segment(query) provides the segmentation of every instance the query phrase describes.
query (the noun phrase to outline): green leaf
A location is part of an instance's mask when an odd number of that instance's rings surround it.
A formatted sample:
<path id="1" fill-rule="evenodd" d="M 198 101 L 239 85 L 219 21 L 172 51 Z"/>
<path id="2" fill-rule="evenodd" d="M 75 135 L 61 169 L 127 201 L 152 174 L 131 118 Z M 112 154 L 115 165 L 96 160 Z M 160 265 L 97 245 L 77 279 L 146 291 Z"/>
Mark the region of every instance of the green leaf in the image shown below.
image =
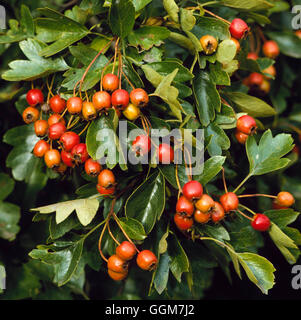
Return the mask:
<path id="1" fill-rule="evenodd" d="M 202 226 L 198 226 L 198 230 L 207 235 L 218 240 L 223 241 L 225 240 L 229 242 L 230 238 L 228 231 L 221 225 L 212 226 L 208 225 L 200 225 Z"/>
<path id="2" fill-rule="evenodd" d="M 213 82 L 217 85 L 223 85 L 230 86 L 231 84 L 230 78 L 227 72 L 224 71 L 221 64 L 217 62 L 217 63 L 209 65 L 210 71 L 210 77 Z"/>
<path id="3" fill-rule="evenodd" d="M 192 31 L 196 36 L 199 40 L 202 36 L 206 35 L 210 35 L 221 41 L 227 39 L 231 37 L 229 30 L 229 25 L 226 23 L 222 21 L 215 18 L 205 17 L 199 17 L 196 25 L 193 29 Z"/>
<path id="4" fill-rule="evenodd" d="M 12 179 L 11 179 L 9 175 L 2 173 L 0 173 L 0 201 L 3 201 L 13 190 L 15 186 L 15 181 Z"/>
<path id="5" fill-rule="evenodd" d="M 159 219 L 164 209 L 165 205 L 165 181 L 163 176 L 160 172 L 155 172 L 136 189 L 128 199 L 125 206 L 125 210 L 127 218 L 133 218 L 141 222 L 145 230 L 146 234 L 149 234 L 153 228 L 155 224 L 157 219 Z"/>
<path id="6" fill-rule="evenodd" d="M 222 152 L 222 150 L 226 150 L 229 149 L 231 144 L 229 138 L 222 128 L 217 124 L 213 121 L 205 130 L 205 137 L 206 141 L 209 141 L 209 143 L 207 147 L 209 152 L 210 156 L 221 156 Z"/>
<path id="7" fill-rule="evenodd" d="M 135 20 L 135 8 L 132 1 L 128 0 L 113 0 L 112 3 L 109 14 L 109 21 L 112 32 L 119 37 L 123 39 L 130 34 L 134 26 Z"/>
<path id="8" fill-rule="evenodd" d="M 224 40 L 218 45 L 216 56 L 217 61 L 223 64 L 227 64 L 231 62 L 234 58 L 236 55 L 237 49 L 235 44 L 232 40 L 228 39 Z"/>
<path id="9" fill-rule="evenodd" d="M 288 225 L 294 222 L 300 214 L 300 212 L 297 212 L 292 209 L 288 208 L 287 209 L 277 210 L 269 210 L 264 212 L 264 214 L 268 216 L 270 219 L 272 221 L 281 229 L 285 228 Z"/>
<path id="10" fill-rule="evenodd" d="M 91 199 L 80 199 L 63 202 L 58 203 L 42 207 L 31 209 L 31 211 L 38 211 L 42 214 L 48 214 L 56 211 L 56 223 L 58 224 L 62 222 L 69 217 L 72 212 L 75 211 L 80 222 L 84 227 L 91 223 L 96 214 L 99 207 L 99 201 L 96 199 Z"/>
<path id="11" fill-rule="evenodd" d="M 130 45 L 141 48 L 142 51 L 151 49 L 154 46 L 159 46 L 163 44 L 163 40 L 169 37 L 170 32 L 167 28 L 158 26 L 143 26 L 131 32 L 128 36 L 128 40 Z"/>
<path id="12" fill-rule="evenodd" d="M 181 24 L 182 30 L 186 32 L 191 30 L 195 25 L 196 21 L 196 19 L 193 14 L 193 12 L 192 10 L 182 9 L 181 7 Z"/>
<path id="13" fill-rule="evenodd" d="M 259 11 L 272 8 L 273 6 L 273 4 L 265 0 L 222 0 L 222 4 L 223 4 L 226 6 L 234 8 L 239 9 L 254 11 Z"/>
<path id="14" fill-rule="evenodd" d="M 177 23 L 179 22 L 179 18 L 178 14 L 179 12 L 179 8 L 174 0 L 163 0 L 163 5 L 171 20 Z"/>
<path id="15" fill-rule="evenodd" d="M 167 252 L 166 252 L 160 256 L 159 261 L 157 268 L 155 272 L 154 282 L 154 286 L 159 295 L 161 295 L 164 290 L 166 289 L 168 282 L 169 274 L 169 270 L 170 258 Z"/>
<path id="16" fill-rule="evenodd" d="M 120 218 L 119 221 L 122 227 L 128 236 L 133 240 L 143 240 L 146 238 L 146 234 L 143 226 L 140 222 L 135 219 L 131 218 Z"/>
<path id="17" fill-rule="evenodd" d="M 210 122 L 214 120 L 215 116 L 215 110 L 219 111 L 221 107 L 221 102 L 220 97 L 215 85 L 211 80 L 207 72 L 200 71 L 196 76 L 193 81 L 193 86 L 192 86 L 195 99 L 196 103 L 196 107 L 198 112 L 200 121 L 204 126 L 209 126 Z"/>
<path id="18" fill-rule="evenodd" d="M 153 1 L 151 0 L 132 0 L 134 6 L 136 11 L 137 12 L 141 10 L 147 5 L 151 2 Z"/>
<path id="19" fill-rule="evenodd" d="M 74 216 L 70 216 L 59 224 L 57 224 L 55 220 L 55 216 L 52 216 L 50 220 L 49 229 L 50 236 L 52 240 L 55 240 L 63 236 L 71 230 L 75 228 L 76 227 L 80 226 L 79 222 L 78 221 Z"/>
<path id="20" fill-rule="evenodd" d="M 269 117 L 273 116 L 277 113 L 276 112 L 272 107 L 262 100 L 252 96 L 246 94 L 241 92 L 232 92 L 228 94 L 229 99 L 231 99 L 238 108 L 244 112 L 248 113 L 250 116 L 257 117 Z"/>
<path id="21" fill-rule="evenodd" d="M 45 77 L 49 75 L 60 71 L 64 71 L 68 69 L 68 65 L 67 65 L 62 57 L 54 59 L 46 59 L 42 58 L 39 54 L 44 47 L 45 49 L 45 44 L 32 39 L 28 39 L 23 41 L 19 43 L 20 48 L 25 55 L 29 60 L 16 60 L 9 63 L 10 70 L 7 71 L 2 74 L 2 79 L 9 81 L 32 81 L 39 78 Z"/>
<path id="22" fill-rule="evenodd" d="M 80 40 L 90 33 L 87 28 L 81 24 L 54 10 L 49 8 L 44 8 L 39 11 L 48 18 L 36 18 L 36 26 L 38 35 L 38 39 L 45 42 L 53 42 L 52 44 L 42 49 L 39 54 L 42 56 L 48 57 L 53 55 L 67 48 L 74 43 Z"/>
<path id="23" fill-rule="evenodd" d="M 186 49 L 191 53 L 189 54 L 195 54 L 195 48 L 193 42 L 187 37 L 179 33 L 173 32 L 171 32 L 169 36 L 169 40 Z"/>
<path id="24" fill-rule="evenodd" d="M 293 140 L 290 134 L 279 134 L 273 137 L 271 131 L 267 129 L 262 136 L 258 145 L 257 144 L 254 136 L 250 136 L 247 141 L 246 144 L 247 155 L 249 160 L 250 166 L 250 175 L 260 175 L 268 173 L 285 167 L 290 161 L 286 158 L 282 157 L 292 150 L 293 146 Z"/>
<path id="25" fill-rule="evenodd" d="M 21 216 L 20 209 L 19 207 L 13 204 L 1 201 L 0 204 L 0 237 L 3 239 L 11 241 L 15 239 L 16 238 L 16 234 L 19 232 L 20 228 L 18 225 Z"/>

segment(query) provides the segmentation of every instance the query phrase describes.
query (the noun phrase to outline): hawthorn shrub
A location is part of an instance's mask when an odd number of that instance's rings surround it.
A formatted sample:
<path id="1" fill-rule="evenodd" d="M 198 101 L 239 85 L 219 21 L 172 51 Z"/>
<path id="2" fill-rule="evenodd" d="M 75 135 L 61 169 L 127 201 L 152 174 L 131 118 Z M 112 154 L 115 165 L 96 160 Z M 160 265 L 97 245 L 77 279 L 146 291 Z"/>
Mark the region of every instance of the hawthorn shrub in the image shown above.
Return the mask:
<path id="1" fill-rule="evenodd" d="M 206 292 L 215 289 L 214 276 L 221 273 L 225 279 L 242 278 L 241 291 L 248 280 L 264 294 L 268 294 L 275 284 L 275 267 L 272 260 L 296 264 L 300 255 L 301 239 L 298 206 L 300 202 L 301 179 L 296 173 L 300 171 L 299 151 L 300 135 L 300 68 L 301 48 L 300 31 L 293 30 L 291 8 L 299 1 L 233 0 L 216 1 L 134 0 L 85 0 L 66 3 L 62 1 L 15 1 L 4 1 L 7 17 L 7 30 L 0 35 L 1 75 L 1 131 L 3 138 L 1 149 L 0 199 L 1 275 L 7 274 L 7 289 L 2 291 L 1 299 L 198 299 L 206 297 Z M 130 154 L 135 161 L 125 161 Z M 171 132 L 179 132 L 179 136 L 170 136 Z M 197 163 L 202 170 L 195 171 Z"/>

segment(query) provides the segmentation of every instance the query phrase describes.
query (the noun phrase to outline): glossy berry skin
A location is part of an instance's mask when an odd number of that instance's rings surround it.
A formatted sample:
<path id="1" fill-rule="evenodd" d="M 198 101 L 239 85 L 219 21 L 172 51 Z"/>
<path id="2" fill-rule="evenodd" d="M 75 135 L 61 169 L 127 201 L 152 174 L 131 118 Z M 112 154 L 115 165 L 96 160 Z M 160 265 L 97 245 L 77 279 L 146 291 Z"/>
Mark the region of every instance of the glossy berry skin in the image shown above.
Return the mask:
<path id="1" fill-rule="evenodd" d="M 128 120 L 133 121 L 140 117 L 141 112 L 139 108 L 133 104 L 131 103 L 124 109 L 123 114 Z"/>
<path id="2" fill-rule="evenodd" d="M 39 110 L 33 107 L 27 107 L 23 112 L 22 117 L 23 119 L 26 124 L 30 124 L 38 120 L 40 114 Z"/>
<path id="3" fill-rule="evenodd" d="M 128 273 L 128 272 L 121 273 L 115 272 L 109 269 L 108 270 L 108 274 L 112 280 L 116 281 L 120 281 L 125 279 L 127 277 Z"/>
<path id="4" fill-rule="evenodd" d="M 269 75 L 270 76 L 265 76 L 264 74 L 264 78 L 269 79 L 274 78 L 276 75 L 276 67 L 275 69 L 274 65 L 272 65 L 270 66 L 262 71 L 264 72 L 262 73 L 265 73 Z"/>
<path id="5" fill-rule="evenodd" d="M 249 75 L 249 85 L 254 86 L 260 86 L 262 83 L 264 79 L 263 75 L 259 73 L 254 72 Z"/>
<path id="6" fill-rule="evenodd" d="M 44 137 L 47 133 L 48 129 L 49 125 L 48 127 L 48 122 L 45 120 L 37 120 L 34 124 L 34 128 L 35 132 L 38 137 Z"/>
<path id="7" fill-rule="evenodd" d="M 60 122 L 64 124 L 65 125 L 66 125 L 66 121 L 65 123 L 64 117 L 63 119 L 60 114 L 56 113 L 55 113 L 49 117 L 48 120 L 48 125 L 50 126 L 56 123 Z"/>
<path id="8" fill-rule="evenodd" d="M 50 150 L 50 146 L 47 142 L 43 140 L 39 140 L 35 145 L 33 150 L 33 154 L 37 157 L 41 158 L 44 157 L 45 153 L 49 150 Z"/>
<path id="9" fill-rule="evenodd" d="M 215 52 L 217 48 L 218 44 L 217 39 L 210 35 L 204 35 L 204 36 L 200 38 L 200 42 L 205 54 L 208 55 L 209 55 Z"/>
<path id="10" fill-rule="evenodd" d="M 62 150 L 61 153 L 61 159 L 64 164 L 68 167 L 74 168 L 73 167 L 75 166 L 72 156 L 71 152 L 68 152 L 64 150 Z"/>
<path id="11" fill-rule="evenodd" d="M 226 193 L 220 197 L 220 203 L 224 209 L 224 210 L 226 213 L 230 211 L 236 210 L 237 209 L 239 204 L 239 200 L 236 194 L 232 192 L 227 192 L 229 193 Z"/>
<path id="12" fill-rule="evenodd" d="M 85 171 L 89 176 L 96 177 L 98 176 L 102 169 L 102 166 L 96 161 L 90 158 L 85 163 Z"/>
<path id="13" fill-rule="evenodd" d="M 105 188 L 98 184 L 97 185 L 96 187 L 98 192 L 102 195 L 113 195 L 115 192 L 115 186 L 114 186 L 110 188 Z"/>
<path id="14" fill-rule="evenodd" d="M 104 91 L 98 91 L 93 95 L 92 100 L 94 106 L 97 112 L 104 109 L 109 109 L 111 106 L 111 96 L 108 92 Z"/>
<path id="15" fill-rule="evenodd" d="M 174 152 L 173 148 L 169 145 L 165 143 L 163 143 L 159 145 L 157 152 L 158 161 L 163 164 L 169 164 L 173 162 L 174 160 Z"/>
<path id="16" fill-rule="evenodd" d="M 68 132 L 64 132 L 60 138 L 60 143 L 61 143 L 64 150 L 70 152 L 73 148 L 76 145 L 80 143 L 80 136 L 74 132 L 72 131 L 66 131 Z"/>
<path id="17" fill-rule="evenodd" d="M 122 89 L 118 89 L 114 91 L 111 97 L 111 102 L 114 107 L 118 107 L 122 109 L 124 109 L 128 106 L 130 99 L 129 94 L 126 90 Z"/>
<path id="18" fill-rule="evenodd" d="M 149 250 L 142 250 L 138 255 L 136 260 L 137 264 L 141 269 L 149 271 L 156 269 L 158 263 L 158 259 L 157 258 L 153 252 Z"/>
<path id="19" fill-rule="evenodd" d="M 204 213 L 206 213 L 210 211 L 214 206 L 214 201 L 209 195 L 205 194 L 203 194 L 200 198 L 195 204 L 195 207 L 200 211 Z"/>
<path id="20" fill-rule="evenodd" d="M 44 96 L 41 90 L 37 89 L 32 89 L 27 92 L 26 99 L 29 105 L 31 106 L 35 106 L 44 102 Z"/>
<path id="21" fill-rule="evenodd" d="M 122 260 L 127 261 L 131 260 L 135 256 L 137 252 L 135 247 L 134 244 L 133 244 L 128 241 L 123 241 L 116 249 L 116 255 L 122 259 Z"/>
<path id="22" fill-rule="evenodd" d="M 110 73 L 108 74 L 107 74 L 103 77 L 102 82 L 103 89 L 106 91 L 112 92 L 116 90 L 118 88 L 119 84 L 119 78 L 115 75 Z"/>
<path id="23" fill-rule="evenodd" d="M 214 223 L 217 223 L 222 220 L 225 216 L 225 212 L 221 204 L 217 202 L 215 202 L 215 204 L 212 210 L 211 211 L 211 218 Z"/>
<path id="24" fill-rule="evenodd" d="M 285 207 L 289 207 L 293 205 L 295 202 L 295 200 L 292 194 L 288 192 L 284 191 L 280 192 L 279 192 L 276 199 L 276 203 L 281 206 Z"/>
<path id="25" fill-rule="evenodd" d="M 132 150 L 138 155 L 144 156 L 145 155 L 149 153 L 151 149 L 151 139 L 146 135 L 140 135 L 136 137 L 132 144 Z"/>
<path id="26" fill-rule="evenodd" d="M 88 151 L 87 153 L 87 148 L 85 143 L 81 143 L 74 146 L 71 151 L 72 157 L 76 164 L 78 165 L 84 163 L 88 160 L 89 156 Z"/>
<path id="27" fill-rule="evenodd" d="M 184 196 L 180 196 L 177 202 L 176 207 L 176 212 L 184 214 L 188 216 L 192 216 L 194 212 L 194 204 Z"/>
<path id="28" fill-rule="evenodd" d="M 50 126 L 48 130 L 48 137 L 52 140 L 56 140 L 60 139 L 62 135 L 66 132 L 66 128 L 64 124 L 61 121 Z"/>
<path id="29" fill-rule="evenodd" d="M 194 220 L 192 218 L 185 215 L 179 214 L 181 213 L 176 213 L 174 216 L 174 222 L 179 230 L 185 231 L 189 230 L 192 226 L 194 222 Z"/>
<path id="30" fill-rule="evenodd" d="M 149 101 L 149 97 L 147 93 L 144 89 L 140 88 L 135 88 L 137 89 L 133 89 L 130 94 L 130 100 L 133 105 L 137 107 L 142 108 L 148 105 Z"/>
<path id="31" fill-rule="evenodd" d="M 250 136 L 246 134 L 245 134 L 238 130 L 236 130 L 235 135 L 236 140 L 241 144 L 244 145 L 246 143 L 247 139 Z"/>
<path id="32" fill-rule="evenodd" d="M 107 265 L 108 269 L 118 273 L 123 273 L 127 272 L 128 268 L 128 263 L 115 254 L 116 255 L 112 255 L 108 260 Z"/>
<path id="33" fill-rule="evenodd" d="M 193 180 L 188 182 L 183 186 L 183 194 L 188 200 L 193 201 L 191 200 L 199 199 L 203 194 L 203 189 L 202 184 L 195 180 Z"/>
<path id="34" fill-rule="evenodd" d="M 252 228 L 258 231 L 259 231 L 263 232 L 268 230 L 269 229 L 271 224 L 270 220 L 266 215 L 262 214 L 256 214 L 253 218 L 251 224 Z"/>
<path id="35" fill-rule="evenodd" d="M 90 121 L 96 118 L 97 114 L 97 111 L 92 102 L 88 102 L 86 100 L 83 104 L 82 109 L 82 114 L 85 120 Z"/>
<path id="36" fill-rule="evenodd" d="M 267 41 L 266 41 L 262 47 L 263 54 L 267 57 L 273 59 L 274 59 L 279 55 L 280 51 L 278 45 L 275 41 L 271 40 Z"/>
<path id="37" fill-rule="evenodd" d="M 98 182 L 99 186 L 100 186 L 106 189 L 110 188 L 115 185 L 116 182 L 114 173 L 111 170 L 107 169 L 103 169 L 98 176 Z"/>
<path id="38" fill-rule="evenodd" d="M 208 222 L 211 218 L 211 213 L 205 212 L 199 211 L 201 210 L 196 210 L 194 214 L 194 220 L 199 223 L 204 224 Z"/>
<path id="39" fill-rule="evenodd" d="M 247 56 L 247 59 L 256 60 L 258 59 L 258 55 L 254 52 L 249 52 Z"/>
<path id="40" fill-rule="evenodd" d="M 52 169 L 59 166 L 61 162 L 61 156 L 59 151 L 55 149 L 47 150 L 44 156 L 44 158 L 45 164 L 46 164 L 48 168 Z"/>
<path id="41" fill-rule="evenodd" d="M 83 102 L 81 98 L 77 97 L 72 97 L 67 100 L 67 108 L 69 113 L 73 115 L 80 114 L 82 110 Z"/>
<path id="42" fill-rule="evenodd" d="M 235 18 L 231 23 L 229 29 L 230 32 L 233 37 L 237 39 L 241 39 L 245 37 L 249 31 L 249 28 L 247 24 L 243 20 L 239 18 Z"/>
<path id="43" fill-rule="evenodd" d="M 54 113 L 62 113 L 64 110 L 66 106 L 66 102 L 65 99 L 61 98 L 60 95 L 54 95 L 49 101 L 49 105 L 51 109 Z"/>
<path id="44" fill-rule="evenodd" d="M 245 116 L 241 116 L 237 121 L 237 130 L 245 134 L 250 135 L 256 132 L 257 126 L 256 122 L 254 118 L 248 115 L 243 115 Z"/>

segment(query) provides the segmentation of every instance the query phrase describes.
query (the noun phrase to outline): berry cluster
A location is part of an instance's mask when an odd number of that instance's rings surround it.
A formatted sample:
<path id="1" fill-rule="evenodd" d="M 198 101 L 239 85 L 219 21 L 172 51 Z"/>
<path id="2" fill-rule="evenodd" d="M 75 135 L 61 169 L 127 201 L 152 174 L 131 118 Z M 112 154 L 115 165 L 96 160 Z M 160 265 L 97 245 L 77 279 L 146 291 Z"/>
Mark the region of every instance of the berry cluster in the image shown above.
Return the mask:
<path id="1" fill-rule="evenodd" d="M 247 140 L 248 136 L 252 135 L 255 133 L 256 133 L 257 126 L 256 122 L 254 118 L 248 115 L 244 115 L 240 117 L 239 117 L 237 121 L 235 136 L 238 142 L 242 144 L 245 144 L 246 140 Z"/>
<path id="2" fill-rule="evenodd" d="M 138 250 L 136 248 L 134 244 L 128 241 L 124 241 L 118 245 L 116 249 L 115 254 L 110 257 L 107 262 L 108 273 L 111 278 L 116 281 L 124 280 L 128 274 L 129 261 L 133 259 L 136 254 Z M 154 270 L 157 266 L 158 262 L 157 258 L 152 251 L 148 250 L 144 250 L 140 252 L 139 251 L 136 261 L 137 264 L 141 269 L 150 271 Z"/>

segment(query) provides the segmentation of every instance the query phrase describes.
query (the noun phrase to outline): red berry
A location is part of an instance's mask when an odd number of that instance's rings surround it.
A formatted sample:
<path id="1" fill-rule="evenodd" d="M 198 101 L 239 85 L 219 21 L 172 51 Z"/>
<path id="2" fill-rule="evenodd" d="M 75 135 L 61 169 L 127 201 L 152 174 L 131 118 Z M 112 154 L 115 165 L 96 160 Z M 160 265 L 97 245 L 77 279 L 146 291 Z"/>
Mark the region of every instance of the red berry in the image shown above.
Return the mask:
<path id="1" fill-rule="evenodd" d="M 128 241 L 123 241 L 116 249 L 116 255 L 122 259 L 126 261 L 128 261 L 132 259 L 136 254 L 137 253 L 135 245 Z"/>
<path id="2" fill-rule="evenodd" d="M 48 168 L 52 169 L 59 166 L 61 162 L 61 158 L 60 153 L 59 151 L 55 149 L 47 150 L 44 156 L 44 160 Z"/>
<path id="3" fill-rule="evenodd" d="M 193 214 L 194 210 L 194 204 L 184 196 L 180 196 L 178 200 L 176 206 L 176 212 L 178 213 L 187 214 L 185 215 L 190 216 Z"/>
<path id="4" fill-rule="evenodd" d="M 49 150 L 50 150 L 50 146 L 47 142 L 43 140 L 39 140 L 35 145 L 35 146 L 33 150 L 33 154 L 37 157 L 41 158 L 44 157 L 45 153 Z"/>
<path id="5" fill-rule="evenodd" d="M 81 143 L 74 146 L 71 151 L 72 157 L 76 164 L 81 164 L 88 160 L 89 156 L 89 155 L 87 151 L 86 145 L 85 143 Z"/>
<path id="6" fill-rule="evenodd" d="M 296 32 L 295 30 L 295 34 L 300 40 L 301 38 L 301 30 L 297 30 Z"/>
<path id="7" fill-rule="evenodd" d="M 62 150 L 61 153 L 61 159 L 64 164 L 68 167 L 72 167 L 71 168 L 75 166 L 72 156 L 71 152 L 68 152 L 64 150 Z"/>
<path id="8" fill-rule="evenodd" d="M 114 91 L 111 97 L 111 101 L 113 106 L 118 107 L 123 109 L 127 107 L 129 103 L 130 98 L 129 94 L 126 90 L 122 89 L 118 89 Z"/>
<path id="9" fill-rule="evenodd" d="M 262 49 L 264 55 L 269 58 L 274 59 L 279 55 L 280 51 L 278 45 L 275 41 L 271 40 L 267 41 L 266 41 L 263 46 Z"/>
<path id="10" fill-rule="evenodd" d="M 100 186 L 106 189 L 112 188 L 115 184 L 115 182 L 116 182 L 114 173 L 111 170 L 107 169 L 103 169 L 98 176 L 98 182 L 99 186 Z"/>
<path id="11" fill-rule="evenodd" d="M 115 193 L 115 186 L 109 188 L 105 188 L 98 184 L 97 185 L 97 191 L 102 195 L 111 195 Z"/>
<path id="12" fill-rule="evenodd" d="M 48 125 L 50 126 L 56 123 L 60 122 L 64 124 L 65 126 L 66 124 L 66 123 L 63 117 L 61 117 L 61 115 L 56 113 L 52 115 L 48 118 Z"/>
<path id="13" fill-rule="evenodd" d="M 157 267 L 158 261 L 157 257 L 156 257 L 152 251 L 148 250 L 142 250 L 138 255 L 136 260 L 137 264 L 141 269 L 151 271 L 155 269 Z"/>
<path id="14" fill-rule="evenodd" d="M 179 214 L 181 213 L 176 213 L 174 216 L 174 221 L 178 229 L 185 231 L 190 229 L 192 226 L 194 222 L 194 220 L 192 218 L 185 215 Z"/>
<path id="15" fill-rule="evenodd" d="M 138 155 L 144 156 L 145 155 L 149 153 L 151 149 L 151 139 L 146 135 L 140 135 L 136 137 L 132 144 L 132 150 Z"/>
<path id="16" fill-rule="evenodd" d="M 96 111 L 99 111 L 103 109 L 109 109 L 111 106 L 111 97 L 109 93 L 105 91 L 97 91 L 93 96 L 92 100 Z"/>
<path id="17" fill-rule="evenodd" d="M 169 144 L 163 143 L 159 145 L 157 152 L 158 159 L 160 163 L 167 164 L 169 164 L 174 161 L 174 151 L 172 147 Z"/>
<path id="18" fill-rule="evenodd" d="M 195 180 L 194 180 L 187 182 L 183 187 L 183 195 L 189 200 L 199 199 L 202 195 L 203 193 L 203 189 L 202 184 Z"/>
<path id="19" fill-rule="evenodd" d="M 239 204 L 239 200 L 236 194 L 232 192 L 227 192 L 229 193 L 226 193 L 220 197 L 220 202 L 223 207 L 226 213 L 227 212 L 232 211 L 237 209 Z"/>
<path id="20" fill-rule="evenodd" d="M 247 24 L 242 19 L 238 18 L 235 18 L 230 25 L 229 30 L 232 36 L 237 39 L 241 39 L 245 37 L 248 33 L 249 32 L 249 28 Z"/>
<path id="21" fill-rule="evenodd" d="M 262 214 L 256 214 L 253 218 L 251 224 L 252 228 L 258 231 L 267 231 L 269 228 L 271 224 L 270 220 L 266 215 Z"/>
<path id="22" fill-rule="evenodd" d="M 270 79 L 272 77 L 273 79 L 276 75 L 276 67 L 275 69 L 274 65 L 272 65 L 270 66 L 262 71 L 264 72 L 262 73 L 265 73 L 269 75 L 271 77 L 263 76 L 267 79 Z"/>
<path id="23" fill-rule="evenodd" d="M 223 219 L 225 215 L 225 212 L 221 204 L 217 202 L 215 202 L 214 206 L 211 211 L 211 217 L 213 222 L 216 223 Z"/>
<path id="24" fill-rule="evenodd" d="M 130 94 L 130 99 L 133 105 L 134 105 L 137 107 L 145 107 L 149 102 L 149 97 L 147 93 L 144 89 L 140 88 L 135 88 L 137 89 L 133 89 Z"/>
<path id="25" fill-rule="evenodd" d="M 108 274 L 112 280 L 113 279 L 115 281 L 119 281 L 123 280 L 127 277 L 128 273 L 129 272 L 118 273 L 120 272 L 115 272 L 109 269 L 108 270 Z"/>
<path id="26" fill-rule="evenodd" d="M 256 60 L 258 59 L 258 55 L 254 52 L 249 52 L 247 56 L 247 59 Z"/>
<path id="27" fill-rule="evenodd" d="M 50 126 L 48 130 L 48 135 L 51 140 L 56 140 L 60 139 L 63 134 L 65 133 L 66 129 L 65 125 L 61 122 L 59 122 Z"/>
<path id="28" fill-rule="evenodd" d="M 256 122 L 254 118 L 248 115 L 243 115 L 245 116 L 241 116 L 237 121 L 237 130 L 245 134 L 250 135 L 251 135 L 256 132 L 257 126 Z"/>
<path id="29" fill-rule="evenodd" d="M 236 130 L 235 135 L 236 138 L 239 143 L 244 145 L 245 144 L 247 139 L 250 136 L 248 135 L 243 133 L 238 130 Z"/>
<path id="30" fill-rule="evenodd" d="M 252 86 L 260 86 L 262 83 L 264 79 L 263 75 L 259 73 L 254 72 L 249 75 L 249 84 Z"/>
<path id="31" fill-rule="evenodd" d="M 83 118 L 88 121 L 90 121 L 96 118 L 97 116 L 97 111 L 93 103 L 91 102 L 85 101 L 84 103 L 83 101 L 82 112 Z"/>
<path id="32" fill-rule="evenodd" d="M 66 102 L 62 97 L 61 99 L 60 95 L 54 95 L 49 101 L 49 105 L 52 111 L 56 113 L 60 113 L 63 112 L 66 106 Z"/>
<path id="33" fill-rule="evenodd" d="M 83 102 L 81 98 L 77 97 L 72 97 L 67 100 L 67 108 L 69 113 L 73 115 L 76 114 L 80 114 L 82 110 Z"/>
<path id="34" fill-rule="evenodd" d="M 40 114 L 39 110 L 33 107 L 27 107 L 23 112 L 22 116 L 24 121 L 26 124 L 30 124 L 38 120 Z"/>
<path id="35" fill-rule="evenodd" d="M 80 136 L 74 132 L 70 131 L 66 131 L 68 132 L 64 132 L 60 138 L 60 143 L 61 143 L 64 150 L 69 152 L 72 150 L 74 146 L 79 144 L 80 142 Z"/>
<path id="36" fill-rule="evenodd" d="M 194 214 L 194 220 L 199 223 L 203 224 L 207 223 L 210 219 L 211 217 L 211 213 L 209 212 L 203 212 L 199 210 L 196 210 Z"/>
<path id="37" fill-rule="evenodd" d="M 123 273 L 127 272 L 128 268 L 128 263 L 115 254 L 116 255 L 113 255 L 108 259 L 107 266 L 109 270 L 119 273 Z"/>
<path id="38" fill-rule="evenodd" d="M 295 200 L 292 194 L 288 192 L 284 191 L 280 192 L 279 192 L 276 199 L 276 203 L 281 206 L 285 207 L 289 207 L 293 205 L 295 202 Z"/>
<path id="39" fill-rule="evenodd" d="M 48 128 L 48 122 L 45 120 L 37 120 L 34 124 L 34 126 L 35 132 L 38 137 L 43 137 L 47 134 Z"/>
<path id="40" fill-rule="evenodd" d="M 116 90 L 118 88 L 119 84 L 119 79 L 116 75 L 109 73 L 104 76 L 102 80 L 102 85 L 104 90 L 112 92 Z"/>
<path id="41" fill-rule="evenodd" d="M 34 105 L 40 104 L 44 102 L 44 96 L 41 90 L 39 89 L 32 89 L 27 92 L 26 99 L 29 105 L 32 106 L 36 106 Z"/>
<path id="42" fill-rule="evenodd" d="M 94 177 L 98 176 L 102 169 L 101 165 L 96 161 L 90 158 L 85 163 L 85 172 L 89 175 Z"/>
<path id="43" fill-rule="evenodd" d="M 200 211 L 204 213 L 211 211 L 215 204 L 214 200 L 208 195 L 207 194 L 203 194 L 199 200 L 195 203 L 195 207 Z"/>

